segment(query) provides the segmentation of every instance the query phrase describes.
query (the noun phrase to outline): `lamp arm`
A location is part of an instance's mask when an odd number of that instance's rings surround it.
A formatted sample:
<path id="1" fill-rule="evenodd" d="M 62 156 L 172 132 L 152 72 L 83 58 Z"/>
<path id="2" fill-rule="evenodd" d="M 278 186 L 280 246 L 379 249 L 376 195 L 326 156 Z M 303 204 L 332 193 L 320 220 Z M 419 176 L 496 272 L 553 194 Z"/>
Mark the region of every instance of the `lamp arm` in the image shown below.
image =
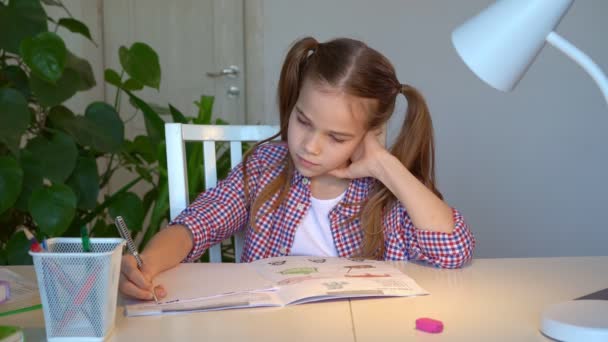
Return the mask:
<path id="1" fill-rule="evenodd" d="M 608 79 L 596 63 L 586 54 L 555 32 L 552 32 L 547 36 L 546 41 L 556 48 L 561 51 L 582 67 L 593 79 L 596 83 L 604 96 L 605 100 L 608 105 Z"/>

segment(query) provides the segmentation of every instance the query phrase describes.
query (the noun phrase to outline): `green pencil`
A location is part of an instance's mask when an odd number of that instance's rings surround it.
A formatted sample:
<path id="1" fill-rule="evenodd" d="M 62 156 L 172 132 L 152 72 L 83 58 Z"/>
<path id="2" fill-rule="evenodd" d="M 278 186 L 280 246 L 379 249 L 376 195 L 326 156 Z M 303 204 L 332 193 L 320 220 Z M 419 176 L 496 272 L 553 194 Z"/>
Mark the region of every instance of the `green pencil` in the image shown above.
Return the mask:
<path id="1" fill-rule="evenodd" d="M 80 230 L 81 234 L 82 244 L 83 252 L 91 252 L 90 244 L 90 240 L 87 227 L 83 225 Z"/>

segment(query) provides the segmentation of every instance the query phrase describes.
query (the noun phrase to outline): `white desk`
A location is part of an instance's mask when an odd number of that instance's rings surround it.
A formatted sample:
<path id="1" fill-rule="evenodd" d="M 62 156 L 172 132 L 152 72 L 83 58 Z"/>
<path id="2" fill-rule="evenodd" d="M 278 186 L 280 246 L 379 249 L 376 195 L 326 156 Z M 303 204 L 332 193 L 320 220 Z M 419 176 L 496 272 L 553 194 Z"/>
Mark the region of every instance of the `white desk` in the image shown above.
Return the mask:
<path id="1" fill-rule="evenodd" d="M 277 308 L 259 308 L 149 317 L 124 317 L 120 306 L 115 330 L 108 341 L 145 341 L 190 340 L 203 337 L 208 341 L 355 341 L 359 342 L 376 341 L 550 341 L 538 332 L 540 312 L 549 304 L 575 298 L 608 287 L 608 256 L 602 257 L 509 259 L 475 259 L 471 265 L 459 270 L 443 270 L 411 263 L 398 265 L 432 295 L 422 297 L 387 299 L 372 299 L 318 303 Z M 25 327 L 27 341 L 44 340 L 44 326 L 42 310 L 29 312 L 0 318 L 0 324 L 15 324 Z M 442 320 L 445 326 L 444 332 L 436 335 L 414 330 L 415 319 L 425 316 Z M 33 267 L 11 267 L 11 269 L 34 279 Z"/>
<path id="2" fill-rule="evenodd" d="M 334 301 L 312 305 L 300 305 L 281 308 L 260 308 L 205 312 L 158 316 L 136 317 L 125 317 L 123 307 L 118 307 L 116 326 L 107 341 L 147 342 L 154 341 L 279 341 L 284 342 L 311 341 L 315 342 L 326 341 L 354 341 L 354 336 L 349 301 Z M 27 342 L 38 341 L 45 341 L 43 310 L 36 310 L 0 318 L 0 324 L 23 326 Z M 9 266 L 10 269 L 35 280 L 34 266 Z"/>
<path id="3" fill-rule="evenodd" d="M 429 296 L 384 300 L 352 300 L 351 304 L 357 342 L 378 341 L 381 335 L 383 342 L 394 341 L 552 341 L 539 333 L 541 312 L 547 305 L 576 298 L 608 287 L 608 256 L 600 257 L 554 258 L 477 259 L 468 267 L 457 270 L 443 270 L 425 267 L 410 263 L 402 266 L 402 270 L 416 280 L 418 284 L 430 292 Z M 414 330 L 416 318 L 429 317 L 441 320 L 444 324 L 444 331 L 439 336 Z"/>

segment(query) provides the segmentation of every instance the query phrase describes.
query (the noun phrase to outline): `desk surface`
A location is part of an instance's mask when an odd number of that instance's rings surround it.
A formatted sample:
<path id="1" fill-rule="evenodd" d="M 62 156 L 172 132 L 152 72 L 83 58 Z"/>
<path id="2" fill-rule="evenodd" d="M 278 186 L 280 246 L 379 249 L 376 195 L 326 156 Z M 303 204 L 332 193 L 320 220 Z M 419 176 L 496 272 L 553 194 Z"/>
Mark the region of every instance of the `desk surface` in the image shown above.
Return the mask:
<path id="1" fill-rule="evenodd" d="M 457 270 L 443 270 L 413 263 L 395 263 L 432 295 L 410 298 L 366 299 L 318 303 L 275 308 L 259 308 L 149 317 L 124 317 L 120 306 L 115 329 L 108 341 L 141 341 L 189 340 L 203 336 L 210 341 L 243 340 L 258 341 L 359 341 L 435 341 L 439 339 L 454 341 L 486 340 L 497 341 L 549 341 L 538 332 L 541 311 L 549 304 L 571 299 L 608 287 L 608 257 L 593 257 L 490 259 L 476 259 L 467 267 Z M 42 309 L 1 318 L 1 324 L 16 324 L 24 327 L 27 341 L 44 340 L 44 325 Z M 444 322 L 444 332 L 437 335 L 420 332 L 414 329 L 414 321 L 420 317 L 432 317 Z M 33 267 L 12 265 L 11 269 L 34 279 Z"/>

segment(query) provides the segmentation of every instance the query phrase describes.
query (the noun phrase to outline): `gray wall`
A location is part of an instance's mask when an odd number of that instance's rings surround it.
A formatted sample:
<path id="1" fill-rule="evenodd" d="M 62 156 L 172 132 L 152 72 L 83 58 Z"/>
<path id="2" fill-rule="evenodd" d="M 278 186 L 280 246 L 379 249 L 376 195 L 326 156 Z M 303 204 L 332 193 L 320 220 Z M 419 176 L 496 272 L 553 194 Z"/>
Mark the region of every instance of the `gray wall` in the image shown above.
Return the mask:
<path id="1" fill-rule="evenodd" d="M 480 82 L 458 58 L 450 43 L 451 30 L 493 1 L 487 0 L 445 1 L 439 0 L 381 1 L 321 0 L 264 0 L 261 6 L 263 43 L 264 67 L 265 112 L 254 121 L 277 122 L 275 91 L 280 65 L 290 43 L 299 37 L 311 34 L 321 40 L 342 36 L 358 38 L 384 53 L 396 66 L 400 80 L 418 87 L 427 96 L 435 126 L 439 186 L 448 202 L 463 212 L 478 240 L 476 257 L 506 257 L 608 255 L 608 227 L 605 214 L 608 210 L 608 203 L 604 196 L 608 190 L 604 175 L 608 169 L 608 156 L 605 152 L 608 145 L 608 107 L 592 80 L 576 65 L 548 45 L 513 93 L 501 93 Z M 587 53 L 608 73 L 608 20 L 608 0 L 577 0 L 556 31 Z M 395 122 L 399 126 L 404 106 L 402 98 Z"/>

